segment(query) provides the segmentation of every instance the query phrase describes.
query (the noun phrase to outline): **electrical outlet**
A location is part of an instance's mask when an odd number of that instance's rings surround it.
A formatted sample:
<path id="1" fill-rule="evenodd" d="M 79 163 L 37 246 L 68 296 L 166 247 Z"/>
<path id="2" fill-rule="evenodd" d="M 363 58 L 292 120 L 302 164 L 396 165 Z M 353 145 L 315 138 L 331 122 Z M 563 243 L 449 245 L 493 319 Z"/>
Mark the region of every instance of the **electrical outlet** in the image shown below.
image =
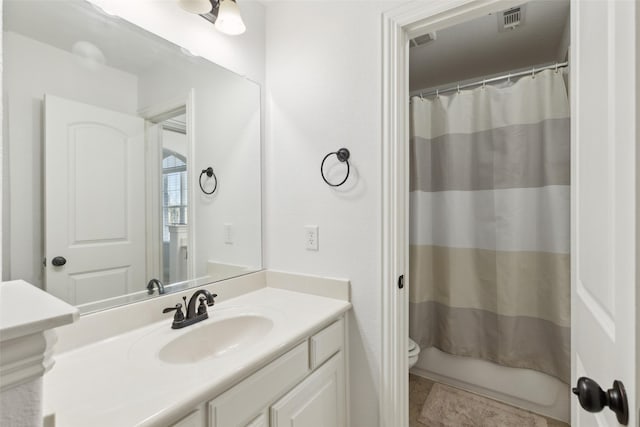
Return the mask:
<path id="1" fill-rule="evenodd" d="M 318 251 L 318 225 L 306 225 L 305 228 L 305 248 L 308 250 Z"/>
<path id="2" fill-rule="evenodd" d="M 230 223 L 225 223 L 224 226 L 224 242 L 227 244 L 233 244 L 233 225 Z"/>

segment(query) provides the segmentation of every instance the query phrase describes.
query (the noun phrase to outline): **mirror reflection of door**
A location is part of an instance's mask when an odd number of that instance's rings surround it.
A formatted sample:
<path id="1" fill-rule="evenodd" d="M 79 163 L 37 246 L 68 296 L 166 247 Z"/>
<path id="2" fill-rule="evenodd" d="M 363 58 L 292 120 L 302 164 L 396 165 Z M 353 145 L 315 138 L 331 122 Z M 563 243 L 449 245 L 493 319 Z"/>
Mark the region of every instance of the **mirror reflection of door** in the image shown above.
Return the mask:
<path id="1" fill-rule="evenodd" d="M 47 95 L 45 99 L 45 167 L 46 171 L 45 206 L 45 286 L 47 291 L 68 302 L 78 305 L 131 293 L 142 288 L 145 277 L 144 154 L 144 120 L 138 117 L 58 97 Z"/>

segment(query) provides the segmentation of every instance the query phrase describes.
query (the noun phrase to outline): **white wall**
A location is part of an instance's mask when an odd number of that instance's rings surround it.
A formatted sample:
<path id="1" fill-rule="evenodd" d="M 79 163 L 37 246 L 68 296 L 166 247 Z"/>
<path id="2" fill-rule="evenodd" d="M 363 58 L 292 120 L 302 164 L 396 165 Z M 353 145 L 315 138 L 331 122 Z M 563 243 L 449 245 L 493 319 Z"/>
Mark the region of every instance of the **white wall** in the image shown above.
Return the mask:
<path id="1" fill-rule="evenodd" d="M 3 214 L 10 225 L 3 235 L 4 271 L 4 280 L 20 278 L 38 286 L 42 286 L 43 228 L 43 190 L 42 183 L 43 157 L 42 102 L 46 93 L 122 112 L 135 113 L 137 108 L 137 77 L 109 67 L 93 68 L 85 67 L 73 54 L 12 32 L 5 32 L 4 37 L 4 92 L 5 120 L 3 128 L 4 154 L 8 159 L 2 176 L 7 180 L 8 194 L 4 194 L 7 205 L 3 206 Z"/>
<path id="2" fill-rule="evenodd" d="M 356 1 L 314 1 L 296 2 L 274 1 L 267 5 L 267 143 L 265 159 L 267 188 L 266 193 L 266 265 L 271 269 L 347 278 L 351 280 L 353 309 L 350 319 L 350 347 L 349 364 L 351 379 L 350 400 L 352 426 L 378 426 L 381 338 L 381 13 L 394 6 L 394 2 Z M 320 163 L 324 155 L 345 146 L 351 151 L 352 174 L 344 189 L 332 189 L 323 182 L 319 172 Z M 305 251 L 303 226 L 308 224 L 319 224 L 319 252 Z"/>

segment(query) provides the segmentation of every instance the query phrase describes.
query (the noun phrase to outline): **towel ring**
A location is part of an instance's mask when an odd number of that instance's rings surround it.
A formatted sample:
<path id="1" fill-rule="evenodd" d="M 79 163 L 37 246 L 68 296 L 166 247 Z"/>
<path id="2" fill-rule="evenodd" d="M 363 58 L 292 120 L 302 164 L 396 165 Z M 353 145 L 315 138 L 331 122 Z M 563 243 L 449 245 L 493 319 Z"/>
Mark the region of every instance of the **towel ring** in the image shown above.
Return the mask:
<path id="1" fill-rule="evenodd" d="M 321 175 L 323 179 L 329 186 L 336 187 L 340 186 L 346 182 L 349 176 L 350 170 L 350 166 L 348 160 L 350 156 L 349 150 L 345 148 L 341 148 L 337 151 L 328 153 L 323 159 L 321 163 Z M 347 168 L 347 172 L 345 178 L 340 182 L 336 184 L 330 183 L 326 178 L 324 174 L 324 164 L 327 159 L 334 154 L 335 154 L 337 158 L 340 162 L 346 163 Z"/>
<path id="2" fill-rule="evenodd" d="M 210 195 L 214 193 L 216 191 L 218 183 L 217 178 L 214 172 L 212 167 L 208 167 L 207 169 L 203 169 L 199 177 L 199 184 L 201 189 L 204 194 Z M 213 177 L 215 182 L 214 187 L 212 191 L 208 192 L 204 189 L 202 182 L 203 175 L 205 175 L 206 174 L 209 178 Z"/>

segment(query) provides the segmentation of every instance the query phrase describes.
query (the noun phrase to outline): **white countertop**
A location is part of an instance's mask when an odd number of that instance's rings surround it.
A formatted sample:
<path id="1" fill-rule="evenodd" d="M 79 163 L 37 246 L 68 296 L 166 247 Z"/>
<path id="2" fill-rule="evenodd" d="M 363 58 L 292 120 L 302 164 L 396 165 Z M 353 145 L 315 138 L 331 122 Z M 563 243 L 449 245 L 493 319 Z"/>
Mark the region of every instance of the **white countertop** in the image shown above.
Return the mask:
<path id="1" fill-rule="evenodd" d="M 30 284 L 21 280 L 17 280 L 0 283 L 0 340 L 4 341 L 52 329 L 75 321 L 79 316 L 78 309 Z"/>
<path id="2" fill-rule="evenodd" d="M 180 330 L 171 329 L 172 316 L 147 326 L 58 355 L 53 369 L 44 376 L 44 414 L 55 413 L 56 425 L 68 427 L 79 426 L 147 426 L 164 425 L 223 392 L 231 386 L 285 352 L 306 337 L 325 326 L 350 308 L 348 301 L 267 287 L 222 302 L 209 309 L 209 319 Z M 161 361 L 157 356 L 161 346 L 183 333 L 239 313 L 261 314 L 274 320 L 273 328 L 249 347 L 217 357 L 205 359 L 193 364 L 170 364 Z"/>

